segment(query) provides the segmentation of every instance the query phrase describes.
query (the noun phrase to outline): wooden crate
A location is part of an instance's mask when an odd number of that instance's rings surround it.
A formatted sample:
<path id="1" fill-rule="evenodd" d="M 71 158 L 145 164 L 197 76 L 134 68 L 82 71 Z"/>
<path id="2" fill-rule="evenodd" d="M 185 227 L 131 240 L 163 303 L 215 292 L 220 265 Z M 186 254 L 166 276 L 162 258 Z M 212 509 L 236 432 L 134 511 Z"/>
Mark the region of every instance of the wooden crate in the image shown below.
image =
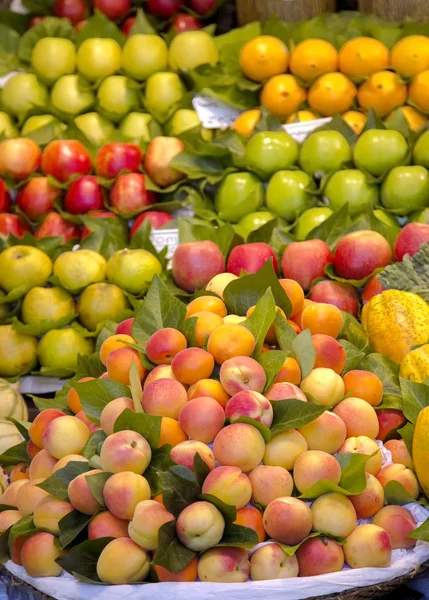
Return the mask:
<path id="1" fill-rule="evenodd" d="M 382 18 L 397 21 L 401 21 L 408 17 L 412 19 L 420 22 L 429 20 L 429 2 L 426 0 L 359 0 L 359 10 L 363 12 L 370 13 Z"/>
<path id="2" fill-rule="evenodd" d="M 237 0 L 237 10 L 238 20 L 241 25 L 254 21 L 269 19 L 273 14 L 286 21 L 298 21 L 312 18 L 322 12 L 334 12 L 336 9 L 336 0 Z"/>

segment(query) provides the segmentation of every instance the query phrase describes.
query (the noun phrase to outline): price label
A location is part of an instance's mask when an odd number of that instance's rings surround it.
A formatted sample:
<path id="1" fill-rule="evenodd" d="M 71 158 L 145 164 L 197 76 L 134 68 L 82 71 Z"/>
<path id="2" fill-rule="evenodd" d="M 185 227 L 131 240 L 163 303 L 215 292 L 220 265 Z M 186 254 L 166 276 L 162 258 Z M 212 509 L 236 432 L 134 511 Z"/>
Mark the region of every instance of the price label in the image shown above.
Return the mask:
<path id="1" fill-rule="evenodd" d="M 330 122 L 332 118 L 328 117 L 329 118 L 316 119 L 316 120 L 300 122 L 284 125 L 284 130 L 300 144 L 311 132 L 320 127 Z"/>
<path id="2" fill-rule="evenodd" d="M 152 230 L 151 235 L 151 239 L 152 243 L 159 253 L 163 248 L 168 247 L 167 258 L 171 259 L 175 251 L 179 244 L 179 229 L 159 229 L 157 230 Z"/>
<path id="3" fill-rule="evenodd" d="M 208 129 L 220 129 L 224 130 L 229 128 L 241 113 L 241 111 L 232 107 L 227 104 L 215 99 L 200 95 L 196 95 L 193 100 L 193 106 L 198 115 L 203 126 Z"/>

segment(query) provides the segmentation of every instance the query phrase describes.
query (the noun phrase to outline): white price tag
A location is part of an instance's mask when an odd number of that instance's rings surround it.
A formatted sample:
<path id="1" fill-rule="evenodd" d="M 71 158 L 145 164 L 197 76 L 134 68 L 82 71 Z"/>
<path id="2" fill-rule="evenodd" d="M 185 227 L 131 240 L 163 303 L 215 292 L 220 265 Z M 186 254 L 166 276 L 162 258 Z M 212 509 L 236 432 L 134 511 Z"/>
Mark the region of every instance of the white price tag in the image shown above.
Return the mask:
<path id="1" fill-rule="evenodd" d="M 208 129 L 228 129 L 240 114 L 243 112 L 218 100 L 200 95 L 196 95 L 193 100 L 193 106 L 199 117 L 204 127 Z"/>
<path id="2" fill-rule="evenodd" d="M 179 244 L 179 233 L 178 229 L 160 229 L 156 230 L 152 230 L 151 235 L 151 240 L 154 246 L 159 253 L 164 247 L 168 246 L 168 251 L 167 258 L 171 258 Z"/>
<path id="3" fill-rule="evenodd" d="M 28 14 L 30 11 L 23 5 L 22 0 L 12 0 L 11 4 L 10 5 L 10 10 L 16 13 L 24 14 Z"/>
<path id="4" fill-rule="evenodd" d="M 300 122 L 284 125 L 284 130 L 300 144 L 311 132 L 325 124 L 329 123 L 332 120 L 329 116 L 328 118 L 316 119 L 316 120 Z"/>

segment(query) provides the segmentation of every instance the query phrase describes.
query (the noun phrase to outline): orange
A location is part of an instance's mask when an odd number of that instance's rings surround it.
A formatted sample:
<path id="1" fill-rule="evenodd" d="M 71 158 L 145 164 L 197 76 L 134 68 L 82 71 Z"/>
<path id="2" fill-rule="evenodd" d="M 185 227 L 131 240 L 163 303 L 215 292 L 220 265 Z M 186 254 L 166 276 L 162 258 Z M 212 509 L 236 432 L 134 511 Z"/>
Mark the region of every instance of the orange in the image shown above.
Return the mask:
<path id="1" fill-rule="evenodd" d="M 412 35 L 404 38 L 397 42 L 391 52 L 391 65 L 402 77 L 409 78 L 429 68 L 429 38 L 421 35 Z"/>
<path id="2" fill-rule="evenodd" d="M 360 134 L 364 127 L 366 123 L 366 117 L 362 112 L 356 111 L 351 110 L 343 113 L 342 118 L 353 131 L 358 135 Z"/>
<path id="3" fill-rule="evenodd" d="M 261 113 L 260 109 L 255 109 L 247 110 L 237 117 L 237 118 L 231 126 L 231 129 L 247 137 L 251 136 L 254 130 L 256 125 L 261 117 Z"/>
<path id="4" fill-rule="evenodd" d="M 425 113 L 429 113 L 429 70 L 425 70 L 414 77 L 409 88 L 409 100 L 413 102 L 417 107 L 419 109 Z"/>
<path id="5" fill-rule="evenodd" d="M 268 80 L 263 89 L 261 95 L 261 103 L 276 116 L 284 120 L 299 109 L 300 105 L 306 100 L 306 91 L 297 81 L 293 75 L 287 74 L 275 76 Z"/>
<path id="6" fill-rule="evenodd" d="M 313 112 L 309 110 L 299 110 L 288 117 L 287 122 L 289 124 L 298 122 L 302 122 L 314 120 L 318 118 L 318 116 Z"/>
<path id="7" fill-rule="evenodd" d="M 332 116 L 337 113 L 341 113 L 350 109 L 356 94 L 356 87 L 343 73 L 334 72 L 322 75 L 314 82 L 309 91 L 308 96 L 308 103 L 311 108 L 323 116 Z"/>
<path id="8" fill-rule="evenodd" d="M 305 81 L 312 81 L 321 74 L 336 71 L 338 67 L 338 54 L 336 49 L 330 42 L 319 39 L 308 39 L 298 44 L 292 54 L 290 62 L 290 71 L 295 75 Z"/>
<path id="9" fill-rule="evenodd" d="M 407 98 L 407 86 L 401 82 L 396 74 L 390 71 L 381 71 L 374 74 L 358 88 L 358 100 L 359 104 L 364 110 L 369 111 L 372 107 L 379 116 L 384 117 L 397 107 L 403 105 Z"/>
<path id="10" fill-rule="evenodd" d="M 353 77 L 365 77 L 371 75 L 376 72 L 387 68 L 390 64 L 390 56 L 388 48 L 381 42 L 373 38 L 365 37 L 357 37 L 346 42 L 342 47 L 339 53 L 339 70 L 346 75 Z"/>
<path id="11" fill-rule="evenodd" d="M 246 43 L 242 48 L 239 57 L 239 63 L 244 75 L 250 79 L 257 82 L 261 82 L 275 75 L 283 73 L 287 70 L 288 64 L 288 51 L 287 47 L 282 41 L 275 37 L 267 35 L 263 35 L 255 38 Z"/>
<path id="12" fill-rule="evenodd" d="M 404 106 L 400 108 L 400 109 L 408 124 L 411 130 L 418 131 L 427 121 L 427 117 L 423 114 L 414 108 L 410 106 Z"/>

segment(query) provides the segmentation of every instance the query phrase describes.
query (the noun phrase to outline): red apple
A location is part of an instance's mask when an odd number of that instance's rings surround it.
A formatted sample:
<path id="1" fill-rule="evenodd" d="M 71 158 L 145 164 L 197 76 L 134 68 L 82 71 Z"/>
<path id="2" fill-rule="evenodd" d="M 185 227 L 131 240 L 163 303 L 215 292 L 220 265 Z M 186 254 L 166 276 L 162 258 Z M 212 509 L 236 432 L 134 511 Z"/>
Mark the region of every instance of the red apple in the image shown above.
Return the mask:
<path id="1" fill-rule="evenodd" d="M 178 13 L 175 17 L 173 21 L 172 27 L 176 33 L 181 33 L 187 31 L 197 30 L 202 28 L 202 24 L 192 15 L 184 13 Z"/>
<path id="2" fill-rule="evenodd" d="M 239 276 L 242 270 L 249 274 L 256 273 L 268 260 L 272 259 L 273 267 L 276 272 L 278 268 L 276 255 L 268 244 L 261 242 L 257 242 L 255 243 L 244 244 L 234 247 L 229 256 L 227 264 L 227 271 L 238 276 Z"/>
<path id="3" fill-rule="evenodd" d="M 157 136 L 149 144 L 146 151 L 144 161 L 144 166 L 147 173 L 152 181 L 161 187 L 166 187 L 179 181 L 185 177 L 183 173 L 169 166 L 172 159 L 183 151 L 184 145 L 182 141 L 175 137 Z"/>
<path id="4" fill-rule="evenodd" d="M 10 208 L 10 196 L 6 186 L 6 184 L 3 179 L 0 178 L 0 213 L 7 212 Z"/>
<path id="5" fill-rule="evenodd" d="M 147 0 L 147 8 L 149 12 L 161 19 L 170 19 L 181 7 L 184 3 L 184 0 Z"/>
<path id="6" fill-rule="evenodd" d="M 66 211 L 72 214 L 86 214 L 92 210 L 99 210 L 103 208 L 104 204 L 102 189 L 95 176 L 86 175 L 74 181 L 73 181 L 67 191 L 64 202 L 64 207 Z"/>
<path id="7" fill-rule="evenodd" d="M 178 286 L 188 292 L 193 292 L 197 289 L 201 289 L 205 287 L 210 280 L 216 275 L 225 272 L 225 260 L 219 247 L 212 241 L 207 240 L 198 242 L 189 242 L 180 244 L 174 253 L 172 261 L 172 268 L 173 276 Z"/>
<path id="8" fill-rule="evenodd" d="M 119 175 L 110 193 L 110 200 L 111 204 L 118 212 L 122 217 L 131 217 L 142 211 L 145 207 L 149 206 L 155 202 L 155 198 L 154 194 L 146 189 L 146 182 L 144 174 L 134 173 Z"/>
<path id="9" fill-rule="evenodd" d="M 373 297 L 382 293 L 385 289 L 381 283 L 378 279 L 377 275 L 375 275 L 366 283 L 363 289 L 361 298 L 364 305 L 370 301 Z"/>
<path id="10" fill-rule="evenodd" d="M 360 280 L 372 274 L 375 269 L 384 267 L 391 263 L 392 259 L 392 252 L 389 244 L 385 238 L 377 232 L 369 230 L 359 230 L 346 235 L 338 242 L 334 255 L 334 265 L 336 273 L 342 278 Z"/>
<path id="11" fill-rule="evenodd" d="M 282 272 L 285 278 L 293 279 L 299 283 L 304 290 L 309 290 L 313 281 L 318 278 L 324 277 L 324 271 L 326 266 L 333 262 L 333 256 L 327 244 L 321 240 L 317 239 L 290 243 L 285 250 L 281 262 Z"/>
<path id="12" fill-rule="evenodd" d="M 49 143 L 44 150 L 42 155 L 41 166 L 45 175 L 51 175 L 61 182 L 64 183 L 68 181 L 73 174 L 84 175 L 89 173 L 92 167 L 91 158 L 86 148 L 79 141 L 73 140 L 54 140 Z"/>
<path id="13" fill-rule="evenodd" d="M 128 37 L 130 34 L 136 22 L 136 17 L 128 17 L 124 22 L 121 27 L 122 32 Z"/>
<path id="14" fill-rule="evenodd" d="M 31 19 L 28 26 L 29 29 L 41 23 L 46 17 L 40 16 L 36 16 Z"/>
<path id="15" fill-rule="evenodd" d="M 336 306 L 341 310 L 345 311 L 357 317 L 359 308 L 359 295 L 356 288 L 349 284 L 335 281 L 326 280 L 317 283 L 312 289 L 308 298 L 314 302 L 332 304 Z"/>
<path id="16" fill-rule="evenodd" d="M 214 9 L 216 5 L 218 0 L 189 0 L 189 4 L 192 9 L 200 14 L 205 15 L 209 13 Z"/>
<path id="17" fill-rule="evenodd" d="M 377 437 L 383 442 L 387 436 L 391 431 L 395 430 L 405 423 L 406 419 L 402 411 L 393 409 L 382 409 L 376 411 L 379 424 L 379 433 Z"/>
<path id="18" fill-rule="evenodd" d="M 116 328 L 115 333 L 116 334 L 122 334 L 131 335 L 132 326 L 134 322 L 135 318 L 129 318 L 119 323 Z"/>
<path id="19" fill-rule="evenodd" d="M 405 255 L 414 256 L 419 251 L 420 247 L 423 243 L 429 242 L 429 225 L 416 222 L 410 222 L 401 231 L 398 236 L 395 243 L 394 250 L 395 259 L 398 261 L 402 261 Z"/>
<path id="20" fill-rule="evenodd" d="M 53 11 L 56 16 L 62 18 L 68 18 L 74 25 L 85 18 L 87 14 L 87 9 L 84 0 L 55 0 L 53 7 Z"/>
<path id="21" fill-rule="evenodd" d="M 87 216 L 93 218 L 117 218 L 119 217 L 112 212 L 108 211 L 90 211 Z M 88 227 L 84 226 L 81 233 L 81 238 L 82 240 L 92 233 L 91 231 Z"/>
<path id="22" fill-rule="evenodd" d="M 41 151 L 38 145 L 30 139 L 26 138 L 13 138 L 4 140 L 0 144 L 0 174 L 8 175 L 17 181 L 25 179 L 33 172 L 37 170 L 40 164 L 41 156 Z"/>
<path id="23" fill-rule="evenodd" d="M 50 212 L 54 210 L 54 202 L 61 194 L 61 190 L 49 184 L 48 177 L 35 177 L 28 182 L 24 188 L 21 188 L 17 197 L 17 204 L 21 211 L 32 221 L 37 221 L 44 217 Z"/>
<path id="24" fill-rule="evenodd" d="M 142 158 L 142 153 L 140 149 L 137 145 L 130 143 L 108 143 L 101 147 L 96 154 L 95 163 L 95 170 L 97 175 L 104 178 L 109 179 L 115 178 L 123 171 L 138 172 Z"/>
<path id="25" fill-rule="evenodd" d="M 94 7 L 104 14 L 110 19 L 115 20 L 119 19 L 125 15 L 132 7 L 131 0 L 94 0 L 93 3 Z"/>
<path id="26" fill-rule="evenodd" d="M 65 220 L 59 213 L 51 212 L 46 217 L 42 224 L 35 231 L 34 235 L 37 240 L 47 237 L 63 237 L 63 243 L 79 238 L 79 229 L 77 225 Z"/>
<path id="27" fill-rule="evenodd" d="M 12 233 L 15 237 L 22 238 L 26 232 L 30 232 L 31 230 L 27 223 L 20 217 L 16 215 L 8 213 L 0 213 L 0 234 L 6 237 Z"/>
<path id="28" fill-rule="evenodd" d="M 153 229 L 158 229 L 167 223 L 173 220 L 173 217 L 169 213 L 161 211 L 147 211 L 140 215 L 134 222 L 130 230 L 130 234 L 131 240 L 137 232 L 141 225 L 147 220 L 150 222 Z"/>

